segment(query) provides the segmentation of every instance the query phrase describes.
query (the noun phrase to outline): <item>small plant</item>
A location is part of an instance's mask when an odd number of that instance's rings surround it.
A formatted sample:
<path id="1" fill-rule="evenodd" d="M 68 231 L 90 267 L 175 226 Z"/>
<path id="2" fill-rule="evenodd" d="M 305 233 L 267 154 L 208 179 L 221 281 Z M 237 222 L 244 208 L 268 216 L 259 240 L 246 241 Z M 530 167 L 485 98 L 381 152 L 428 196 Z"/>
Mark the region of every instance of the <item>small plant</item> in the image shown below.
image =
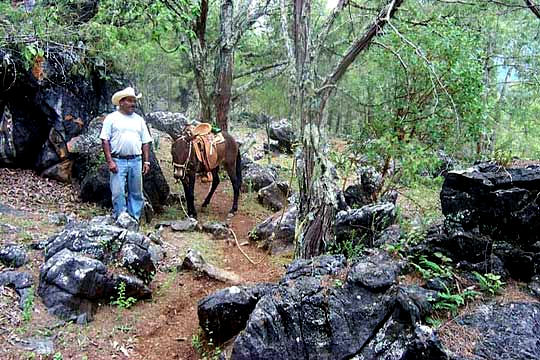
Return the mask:
<path id="1" fill-rule="evenodd" d="M 422 255 L 418 264 L 414 263 L 411 263 L 415 268 L 422 276 L 426 280 L 432 279 L 437 277 L 448 278 L 453 278 L 453 268 L 449 265 L 452 260 L 441 253 L 437 252 L 432 255 L 440 259 L 441 263 L 440 265 L 433 261 L 427 259 L 426 256 Z"/>
<path id="2" fill-rule="evenodd" d="M 111 304 L 116 306 L 121 309 L 128 309 L 137 302 L 137 299 L 136 299 L 132 297 L 126 297 L 125 293 L 126 291 L 126 283 L 122 281 L 119 284 L 116 288 L 118 292 L 118 295 L 116 299 L 111 299 Z"/>
<path id="3" fill-rule="evenodd" d="M 493 161 L 499 165 L 503 167 L 507 167 L 512 161 L 512 157 L 513 159 L 512 153 L 508 150 L 503 149 L 499 148 L 494 151 L 493 156 Z"/>
<path id="4" fill-rule="evenodd" d="M 357 258 L 361 256 L 364 249 L 364 246 L 362 242 L 355 243 L 354 241 L 350 240 L 338 242 L 333 243 L 328 246 L 328 254 L 343 254 L 346 258 L 351 259 Z"/>
<path id="5" fill-rule="evenodd" d="M 197 352 L 200 356 L 202 360 L 215 360 L 219 359 L 222 350 L 219 346 L 215 346 L 212 339 L 204 340 L 200 334 L 201 330 L 199 328 L 199 333 L 192 336 L 192 346 Z"/>
<path id="6" fill-rule="evenodd" d="M 476 297 L 479 293 L 475 291 L 470 289 L 465 289 L 463 292 L 453 293 L 447 286 L 443 284 L 445 291 L 443 292 L 438 292 L 437 299 L 431 299 L 434 303 L 433 308 L 436 310 L 445 311 L 449 311 L 452 316 L 456 316 L 458 308 L 466 303 L 465 302 Z"/>
<path id="7" fill-rule="evenodd" d="M 490 295 L 493 296 L 499 293 L 502 287 L 505 283 L 501 281 L 501 275 L 496 275 L 492 273 L 487 273 L 483 275 L 477 272 L 472 272 L 475 276 L 479 283 L 481 291 Z"/>
<path id="8" fill-rule="evenodd" d="M 53 360 L 63 360 L 63 357 L 61 353 L 60 352 L 56 352 L 53 357 Z"/>
<path id="9" fill-rule="evenodd" d="M 23 305 L 22 318 L 25 323 L 27 323 L 31 321 L 34 308 L 34 288 L 32 285 L 29 290 L 26 298 L 24 301 Z"/>

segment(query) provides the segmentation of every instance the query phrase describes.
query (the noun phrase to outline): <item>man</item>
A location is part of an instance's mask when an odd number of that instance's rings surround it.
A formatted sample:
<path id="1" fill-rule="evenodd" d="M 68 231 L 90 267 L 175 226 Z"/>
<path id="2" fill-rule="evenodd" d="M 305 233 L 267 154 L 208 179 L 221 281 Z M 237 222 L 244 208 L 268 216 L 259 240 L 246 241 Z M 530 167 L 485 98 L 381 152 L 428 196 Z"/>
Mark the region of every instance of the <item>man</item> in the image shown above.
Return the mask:
<path id="1" fill-rule="evenodd" d="M 126 212 L 135 219 L 139 221 L 144 205 L 142 177 L 150 171 L 149 152 L 150 143 L 152 139 L 143 118 L 134 112 L 136 105 L 136 100 L 142 96 L 141 94 L 136 95 L 133 88 L 129 87 L 117 92 L 112 97 L 112 103 L 117 106 L 117 110 L 106 117 L 100 134 L 103 149 L 110 172 L 110 185 L 115 219 L 123 212 Z M 127 202 L 125 191 L 127 181 Z"/>

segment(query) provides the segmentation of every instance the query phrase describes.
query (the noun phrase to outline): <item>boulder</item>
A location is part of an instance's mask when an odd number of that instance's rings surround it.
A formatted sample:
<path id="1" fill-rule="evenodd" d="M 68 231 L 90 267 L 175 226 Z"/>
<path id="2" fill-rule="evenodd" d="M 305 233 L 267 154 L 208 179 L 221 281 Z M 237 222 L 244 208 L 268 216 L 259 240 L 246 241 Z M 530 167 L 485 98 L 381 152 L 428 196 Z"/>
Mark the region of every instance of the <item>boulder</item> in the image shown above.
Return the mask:
<path id="1" fill-rule="evenodd" d="M 274 254 L 281 252 L 293 250 L 294 248 L 294 239 L 297 214 L 299 213 L 295 205 L 290 205 L 283 214 L 279 212 L 269 217 L 250 231 L 249 236 L 250 240 L 258 242 L 260 246 Z"/>
<path id="2" fill-rule="evenodd" d="M 270 167 L 262 166 L 256 163 L 250 163 L 242 171 L 243 182 L 242 185 L 242 191 L 246 192 L 250 191 L 255 192 L 271 184 L 277 180 L 277 174 L 275 170 Z"/>
<path id="3" fill-rule="evenodd" d="M 27 253 L 23 246 L 15 244 L 7 244 L 0 247 L 0 262 L 7 266 L 16 268 L 21 266 L 27 263 L 28 261 Z"/>
<path id="4" fill-rule="evenodd" d="M 190 124 L 191 122 L 184 114 L 180 113 L 167 112 L 161 111 L 153 112 L 146 115 L 146 122 L 154 128 L 167 134 L 173 139 L 178 138 L 181 134 L 186 125 Z"/>
<path id="5" fill-rule="evenodd" d="M 289 191 L 289 187 L 287 183 L 283 182 L 275 182 L 259 190 L 257 198 L 259 203 L 273 211 L 278 211 L 287 205 L 287 198 Z"/>
<path id="6" fill-rule="evenodd" d="M 27 298 L 32 293 L 31 287 L 35 284 L 31 274 L 27 272 L 22 272 L 6 270 L 0 272 L 0 286 L 8 286 L 13 287 L 20 298 L 19 303 L 19 308 L 23 309 Z"/>
<path id="7" fill-rule="evenodd" d="M 396 208 L 394 204 L 390 203 L 383 204 L 367 205 L 359 209 L 343 210 L 336 215 L 335 228 L 336 241 L 342 243 L 349 241 L 354 245 L 363 244 L 371 247 L 380 232 L 395 222 L 396 214 Z"/>
<path id="8" fill-rule="evenodd" d="M 100 261 L 74 252 L 66 248 L 57 253 L 46 261 L 40 269 L 40 280 L 38 292 L 50 313 L 66 320 L 74 320 L 78 323 L 85 323 L 92 320 L 98 301 L 107 301 L 118 296 L 118 290 L 120 283 L 125 283 L 125 291 L 124 296 L 145 299 L 151 297 L 151 290 L 145 286 L 143 282 L 133 277 L 116 275 L 107 272 L 106 266 Z"/>
<path id="9" fill-rule="evenodd" d="M 216 342 L 222 343 L 228 340 L 240 332 L 245 326 L 250 315 L 261 297 L 271 293 L 276 288 L 275 284 L 266 284 L 262 283 L 250 287 L 244 286 L 234 286 L 220 290 L 206 297 L 198 302 L 197 312 L 201 328 Z"/>
<path id="10" fill-rule="evenodd" d="M 292 127 L 290 123 L 287 119 L 281 119 L 277 121 L 273 121 L 270 123 L 268 131 L 270 139 L 276 140 L 278 143 L 278 148 L 282 151 L 292 153 L 292 147 L 296 139 Z"/>
<path id="11" fill-rule="evenodd" d="M 489 235 L 496 241 L 510 241 L 525 250 L 535 243 L 540 240 L 540 165 L 533 165 L 507 168 L 491 163 L 482 163 L 465 170 L 451 171 L 447 174 L 440 193 L 442 211 L 448 222 L 460 224 L 465 230 L 476 228 L 483 234 Z"/>
<path id="12" fill-rule="evenodd" d="M 40 281 L 38 292 L 51 313 L 60 317 L 81 322 L 90 321 L 98 301 L 108 301 L 113 297 L 117 297 L 120 284 L 125 283 L 125 296 L 143 299 L 151 296 L 151 290 L 146 286 L 153 278 L 156 268 L 152 258 L 155 258 L 160 249 L 142 234 L 112 225 L 113 219 L 108 216 L 95 218 L 88 222 L 71 222 L 59 233 L 50 237 L 45 246 L 45 262 L 40 269 Z M 136 276 L 117 275 L 108 268 L 117 264 L 121 265 Z"/>

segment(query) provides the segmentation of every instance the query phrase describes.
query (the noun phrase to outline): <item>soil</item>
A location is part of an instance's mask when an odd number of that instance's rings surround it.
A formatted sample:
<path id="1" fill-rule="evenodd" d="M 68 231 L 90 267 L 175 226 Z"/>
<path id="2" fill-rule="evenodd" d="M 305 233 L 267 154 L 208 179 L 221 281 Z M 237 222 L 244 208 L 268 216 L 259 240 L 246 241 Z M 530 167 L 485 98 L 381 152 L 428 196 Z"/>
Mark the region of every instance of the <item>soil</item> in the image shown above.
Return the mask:
<path id="1" fill-rule="evenodd" d="M 209 185 L 196 183 L 196 202 L 199 212 L 199 222 L 217 221 L 226 222 L 238 239 L 214 239 L 209 235 L 198 231 L 185 233 L 175 232 L 168 228 L 161 230 L 167 256 L 159 265 L 156 276 L 151 285 L 153 296 L 152 300 L 138 302 L 127 310 L 107 303 L 100 304 L 93 321 L 86 325 L 66 323 L 48 314 L 38 295 L 27 308 L 26 314 L 17 307 L 18 295 L 9 287 L 0 287 L 0 359 L 191 359 L 210 358 L 216 353 L 213 345 L 199 333 L 197 310 L 198 301 L 219 289 L 232 286 L 192 272 L 177 270 L 176 266 L 181 263 L 188 248 L 197 248 L 208 262 L 239 275 L 243 285 L 277 281 L 284 272 L 284 265 L 290 261 L 291 253 L 277 257 L 269 255 L 248 240 L 248 231 L 272 213 L 256 203 L 252 194 L 241 194 L 239 212 L 232 218 L 227 217 L 232 201 L 230 182 L 224 177 L 213 198 L 209 208 L 202 212 L 200 206 Z M 28 170 L 0 169 L 0 245 L 14 242 L 27 244 L 44 239 L 64 228 L 50 220 L 49 215 L 63 213 L 81 219 L 109 213 L 110 209 L 104 209 L 79 202 L 76 188 L 37 176 Z M 53 339 L 55 352 L 47 356 L 21 347 L 22 342 L 33 337 Z M 40 251 L 29 250 L 30 263 L 16 270 L 31 272 L 37 285 L 43 257 Z M 183 217 L 180 205 L 174 205 L 140 230 L 153 233 L 155 223 L 164 219 L 175 219 Z M 170 175 L 170 161 L 165 157 L 160 162 L 166 177 Z M 0 271 L 7 269 L 0 264 Z M 23 320 L 30 313 L 31 319 Z M 168 150 L 165 142 L 163 148 Z"/>

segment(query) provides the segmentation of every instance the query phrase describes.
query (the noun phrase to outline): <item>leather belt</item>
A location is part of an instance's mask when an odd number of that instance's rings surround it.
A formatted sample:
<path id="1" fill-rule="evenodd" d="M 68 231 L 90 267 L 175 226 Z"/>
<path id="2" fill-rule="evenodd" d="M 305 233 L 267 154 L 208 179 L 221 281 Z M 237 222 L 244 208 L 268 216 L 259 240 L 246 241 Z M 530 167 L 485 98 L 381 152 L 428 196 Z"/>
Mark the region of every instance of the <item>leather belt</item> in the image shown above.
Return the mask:
<path id="1" fill-rule="evenodd" d="M 114 158 L 129 160 L 134 159 L 140 157 L 140 155 L 119 155 L 113 154 L 115 155 L 110 155 Z"/>

